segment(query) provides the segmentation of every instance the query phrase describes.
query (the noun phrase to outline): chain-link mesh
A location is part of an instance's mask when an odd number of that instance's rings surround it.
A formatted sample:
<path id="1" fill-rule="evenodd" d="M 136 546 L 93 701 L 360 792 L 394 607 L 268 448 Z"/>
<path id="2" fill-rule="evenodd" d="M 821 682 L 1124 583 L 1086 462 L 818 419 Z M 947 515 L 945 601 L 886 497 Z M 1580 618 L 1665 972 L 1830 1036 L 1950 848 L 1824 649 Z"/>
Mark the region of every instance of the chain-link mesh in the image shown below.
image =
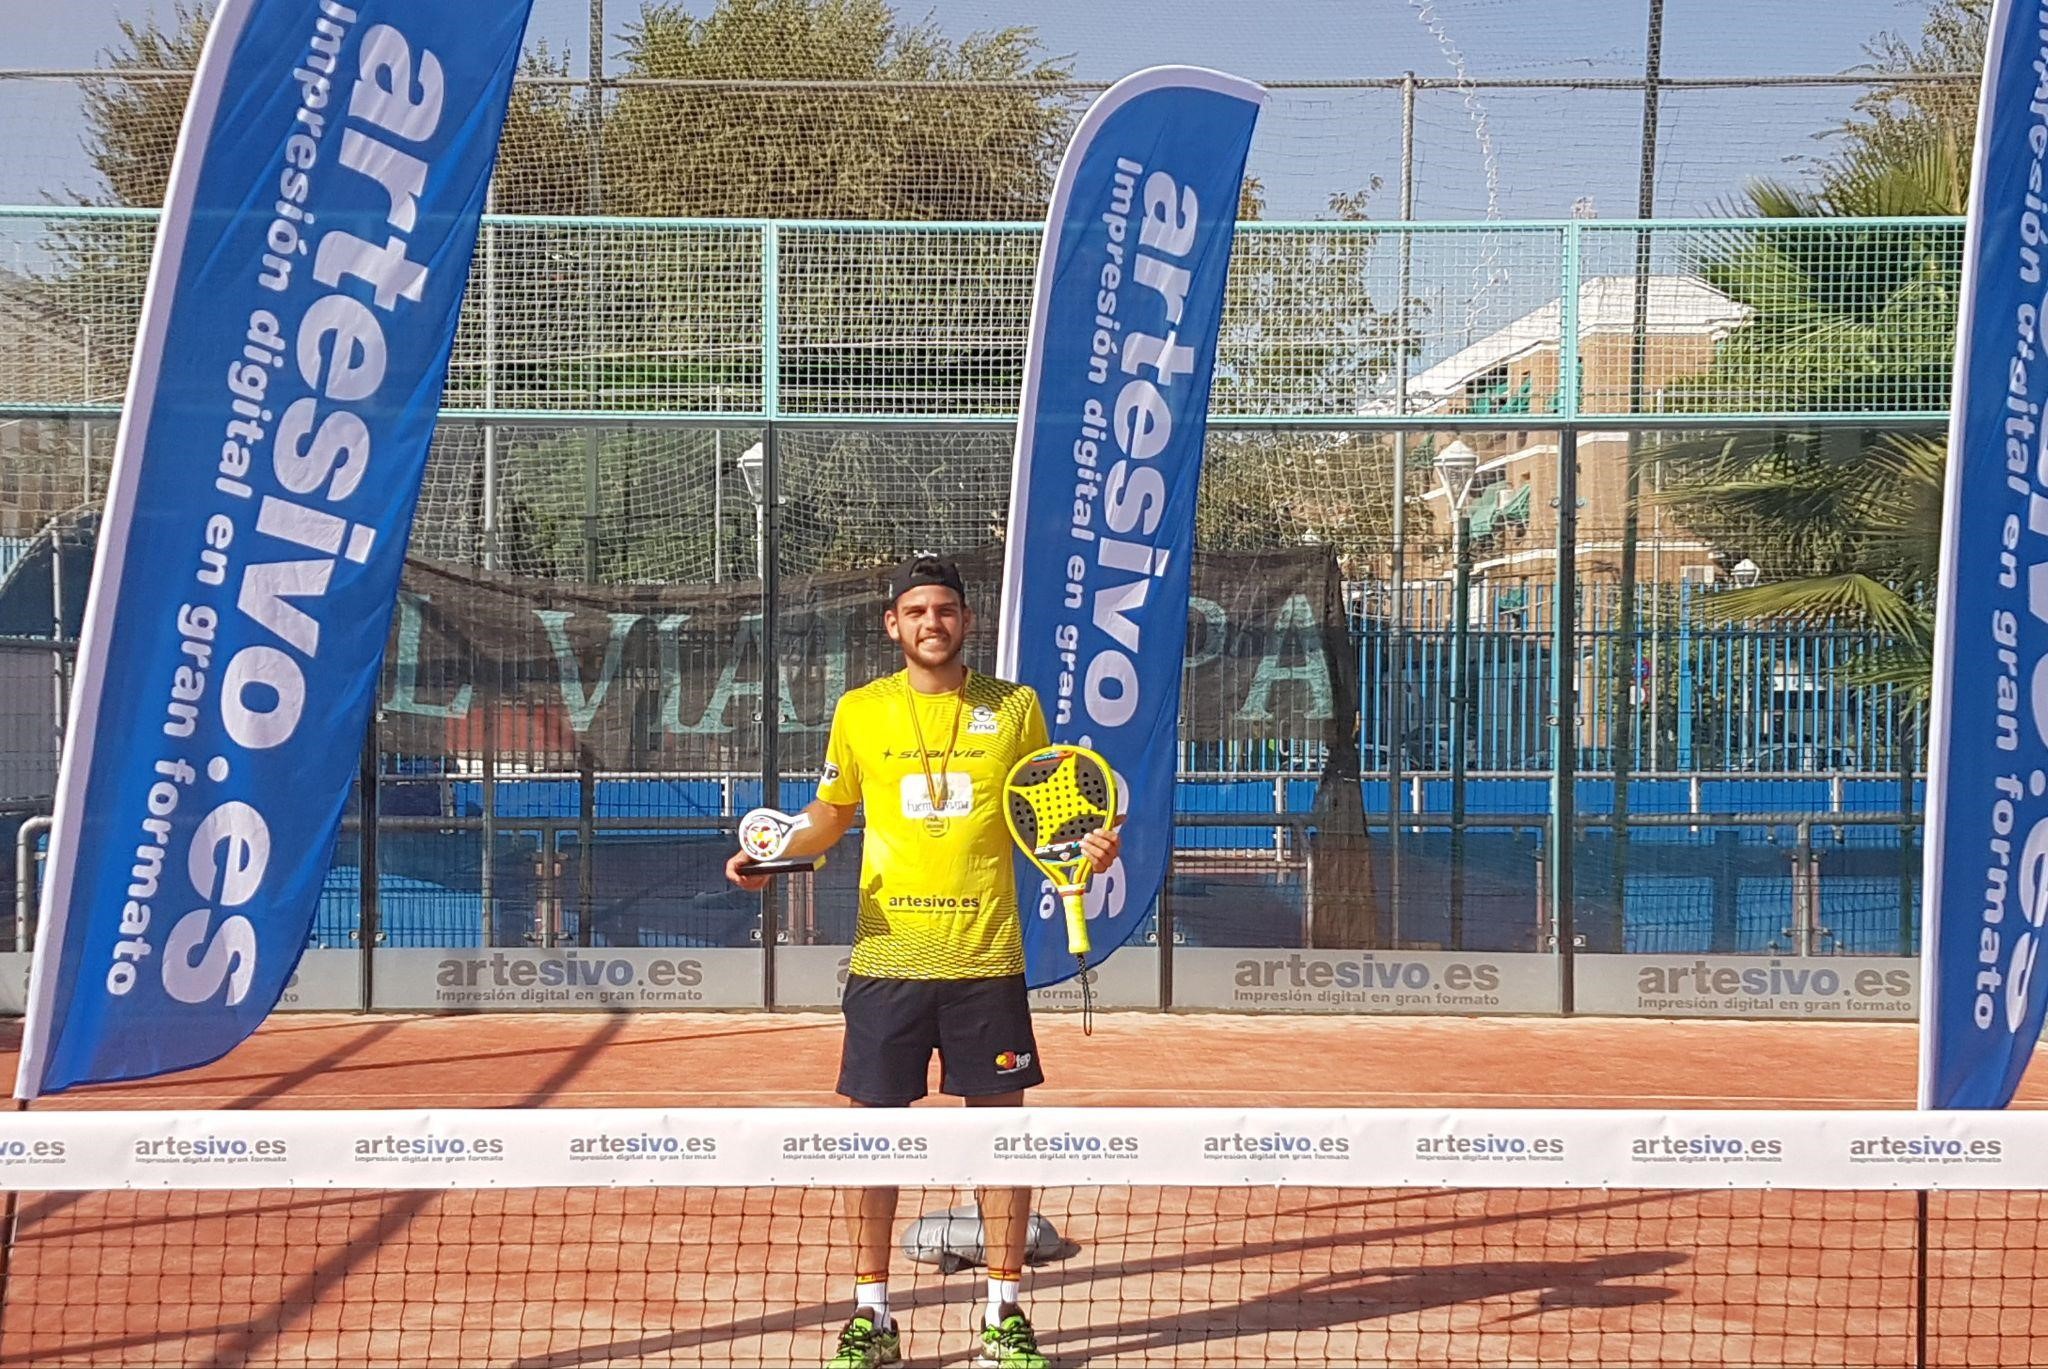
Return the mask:
<path id="1" fill-rule="evenodd" d="M 778 434 L 782 492 L 781 537 L 784 573 L 796 575 L 893 563 L 921 551 L 954 551 L 998 541 L 1006 524 L 1010 487 L 1012 433 L 999 429 L 795 430 Z"/>
<path id="2" fill-rule="evenodd" d="M 1514 419 L 1563 413 L 1562 369 L 1576 365 L 1582 413 L 1788 418 L 1820 414 L 1936 414 L 1946 405 L 1961 224 L 1930 218 L 1912 223 L 1796 220 L 1654 227 L 1332 225 L 1313 229 L 1244 227 L 1233 263 L 1212 405 L 1220 420 L 1352 417 L 1381 425 L 1403 414 Z M 677 418 L 766 414 L 765 366 L 777 365 L 778 416 L 994 417 L 1015 411 L 1039 235 L 1022 227 L 935 229 L 886 224 L 828 227 L 491 219 L 483 230 L 446 393 L 450 409 L 512 415 L 608 413 Z M 0 213 L 0 324 L 16 345 L 0 349 L 0 404 L 59 408 L 111 403 L 122 392 L 147 260 L 150 218 L 52 209 Z M 1560 344 L 1569 299 L 1578 315 L 1571 348 Z M 1577 232 L 1578 272 L 1567 280 L 1566 241 Z M 770 335 L 767 289 L 778 313 Z"/>
<path id="3" fill-rule="evenodd" d="M 492 568 L 514 575 L 603 583 L 706 583 L 755 578 L 754 513 L 739 459 L 761 439 L 756 429 L 490 424 L 442 423 L 430 454 L 411 546 L 413 554 L 433 560 Z"/>
<path id="4" fill-rule="evenodd" d="M 29 539 L 44 534 L 53 520 L 95 506 L 107 488 L 117 427 L 112 420 L 0 418 L 0 538 Z"/>
<path id="5" fill-rule="evenodd" d="M 652 945 L 698 914 L 741 921 L 705 937 L 743 937 L 746 908 L 677 903 L 658 871 L 624 904 L 620 845 L 637 820 L 730 815 L 758 802 L 764 660 L 780 671 L 779 748 L 788 802 L 802 802 L 836 694 L 884 663 L 861 574 L 927 547 L 978 557 L 977 596 L 990 602 L 1009 489 L 1010 433 L 1001 427 L 799 426 L 750 428 L 447 422 L 432 449 L 382 696 L 387 813 L 495 819 L 488 899 L 478 837 L 393 833 L 384 862 L 391 935 L 426 944 L 571 933 L 581 906 L 583 827 L 610 844 L 592 858 L 591 928 Z M 1657 474 L 1684 455 L 1647 447 L 1633 627 L 1622 630 L 1618 565 L 1626 435 L 1580 434 L 1582 525 L 1571 551 L 1581 582 L 1568 645 L 1579 723 L 1570 736 L 1591 816 L 1609 804 L 1625 707 L 1634 812 L 1673 816 L 1778 810 L 1891 814 L 1918 806 L 1916 716 L 1907 695 L 1858 676 L 1877 639 L 1850 624 L 1802 627 L 1721 615 L 1738 530 L 1662 500 Z M 1343 568 L 1346 659 L 1357 661 L 1357 744 L 1367 810 L 1385 812 L 1388 771 L 1402 768 L 1401 806 L 1423 824 L 1400 837 L 1405 874 L 1396 940 L 1515 950 L 1540 926 L 1537 827 L 1475 827 L 1466 836 L 1456 919 L 1442 814 L 1450 800 L 1457 635 L 1449 514 L 1434 472 L 1444 433 L 1287 429 L 1210 433 L 1197 543 L 1209 557 L 1321 548 Z M 1278 826 L 1188 826 L 1183 934 L 1205 945 L 1237 925 L 1216 899 L 1256 901 L 1266 944 L 1312 944 L 1305 915 L 1342 876 L 1385 893 L 1387 846 L 1363 859 L 1322 851 L 1314 895 L 1286 821 L 1315 804 L 1330 726 L 1299 687 L 1203 683 L 1203 662 L 1250 652 L 1238 671 L 1299 662 L 1301 608 L 1208 591 L 1191 618 L 1183 805 L 1191 813 L 1272 811 Z M 1887 954 L 1910 938 L 1914 893 L 1893 827 L 1870 828 L 1819 867 L 1784 870 L 1826 834 L 1772 846 L 1759 828 L 1727 860 L 1711 822 L 1696 832 L 1632 831 L 1626 874 L 1607 828 L 1591 829 L 1582 852 L 1581 915 L 1594 944 L 1641 951 L 1765 952 L 1796 930 L 1808 946 Z M 1538 428 L 1462 431 L 1482 459 L 1473 501 L 1467 809 L 1477 822 L 1541 822 L 1557 740 L 1557 433 Z M 782 624 L 772 646 L 760 637 L 756 488 L 767 459 L 777 463 Z M 77 506 L 86 483 L 84 424 L 51 420 L 44 505 Z M 55 716 L 38 704 L 18 721 L 13 770 L 47 786 L 42 750 Z M 1408 468 L 1404 588 L 1391 587 L 1396 457 Z M 332 934 L 356 906 L 350 854 L 331 880 Z M 539 862 L 519 822 L 555 823 L 564 857 Z M 91 477 L 102 491 L 112 424 L 96 421 Z M 0 596 L 9 613 L 48 598 L 47 584 Z M 1842 436 L 1845 461 L 1887 435 Z M 672 834 L 633 838 L 650 852 L 677 846 Z M 40 690 L 46 649 L 21 659 Z M 977 666 L 991 666 L 992 629 L 974 647 Z M 1762 579 L 1792 563 L 1758 554 Z M 617 921 L 637 898 L 646 926 Z"/>
<path id="6" fill-rule="evenodd" d="M 1214 551 L 1247 551 L 1299 545 L 1324 545 L 1333 548 L 1348 578 L 1369 586 L 1384 586 L 1395 545 L 1397 446 L 1406 445 L 1407 544 L 1412 556 L 1423 557 L 1437 544 L 1422 497 L 1432 485 L 1427 442 L 1377 431 L 1329 429 L 1210 430 L 1197 511 L 1197 545 Z"/>
<path id="7" fill-rule="evenodd" d="M 1039 219 L 1060 149 L 1100 82 L 1058 78 L 961 79 L 963 71 L 906 81 L 856 72 L 775 71 L 777 53 L 760 52 L 730 71 L 684 77 L 609 70 L 600 120 L 583 73 L 533 67 L 515 84 L 495 198 L 500 209 L 521 213 L 957 220 Z M 1430 219 L 1561 218 L 1578 202 L 1611 219 L 1631 214 L 1637 202 L 1642 112 L 1641 64 L 1577 76 L 1494 68 L 1473 89 L 1425 70 L 1415 81 L 1413 127 L 1404 131 L 1402 81 L 1365 56 L 1334 62 L 1365 81 L 1276 81 L 1250 157 L 1251 203 L 1265 218 L 1340 218 L 1365 202 L 1382 218 L 1402 181 L 1404 140 L 1410 147 L 1416 216 Z M 1718 65 L 1695 48 L 1661 94 L 1654 209 L 1662 217 L 1724 212 L 1758 176 L 1793 176 L 1829 151 L 1819 139 L 1858 119 L 1874 98 L 1898 89 L 1876 74 L 1813 78 L 1797 85 L 1767 74 L 1686 85 Z M 10 72 L 0 82 L 0 126 L 29 132 L 0 146 L 0 202 L 158 203 L 188 82 L 112 72 Z M 1963 109 L 1975 102 L 1973 74 L 1914 85 L 1916 95 Z M 91 107 L 112 106 L 120 133 L 110 156 L 87 122 Z"/>
<path id="8" fill-rule="evenodd" d="M 883 226 L 825 230 L 791 224 L 780 231 L 781 371 L 783 408 L 789 413 L 993 414 L 1014 411 L 1021 382 L 1026 329 L 1039 241 L 1036 231 L 933 231 Z"/>
<path id="9" fill-rule="evenodd" d="M 117 402 L 124 391 L 155 230 L 155 213 L 122 211 L 29 211 L 0 216 L 0 404 L 45 405 L 107 404 Z"/>
<path id="10" fill-rule="evenodd" d="M 1579 316 L 1582 407 L 1586 413 L 1832 414 L 1942 411 L 1948 401 L 1962 250 L 1962 224 L 1948 219 L 1869 223 L 1822 219 L 1638 230 L 1587 224 L 1582 235 L 1583 278 Z"/>
<path id="11" fill-rule="evenodd" d="M 763 402 L 761 375 L 764 344 L 762 231 L 754 228 L 669 224 L 620 226 L 589 220 L 570 224 L 494 219 L 481 232 L 443 402 L 450 408 L 495 411 L 615 411 L 710 414 L 759 412 Z"/>

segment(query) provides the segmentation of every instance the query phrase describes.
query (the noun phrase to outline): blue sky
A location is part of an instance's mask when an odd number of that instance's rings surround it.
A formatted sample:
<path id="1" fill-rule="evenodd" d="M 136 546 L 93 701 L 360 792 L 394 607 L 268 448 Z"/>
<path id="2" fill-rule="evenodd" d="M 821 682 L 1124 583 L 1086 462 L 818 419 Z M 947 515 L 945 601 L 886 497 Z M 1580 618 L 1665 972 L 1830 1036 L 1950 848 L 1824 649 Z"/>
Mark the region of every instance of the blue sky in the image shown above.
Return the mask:
<path id="1" fill-rule="evenodd" d="M 1119 6 L 1096 0 L 910 0 L 897 8 L 904 19 L 930 18 L 952 36 L 1029 21 L 1050 53 L 1071 57 L 1077 76 L 1102 79 L 1159 62 L 1194 62 L 1273 81 L 1453 73 L 1446 53 L 1418 17 L 1418 0 L 1276 0 Z M 1486 92 L 1470 110 L 1456 91 L 1425 92 L 1418 109 L 1418 216 L 1473 219 L 1489 212 L 1487 165 L 1473 123 L 1484 114 L 1493 144 L 1494 210 L 1506 217 L 1562 217 L 1583 197 L 1602 218 L 1633 213 L 1640 97 L 1630 93 Z M 1882 28 L 1917 32 L 1927 0 L 1667 0 L 1665 71 L 1690 76 L 1841 72 L 1864 61 L 1864 44 Z M 1849 94 L 1828 92 L 1674 94 L 1661 146 L 1660 215 L 1707 212 L 1728 200 L 1749 177 L 1796 171 L 1796 159 L 1825 150 L 1814 138 L 1847 114 Z M 1398 97 L 1390 93 L 1313 94 L 1280 92 L 1269 109 L 1253 159 L 1275 217 L 1316 217 L 1332 191 L 1361 189 L 1376 175 L 1387 183 L 1375 203 L 1374 216 L 1392 216 L 1400 134 Z M 1524 77 L 1623 76 L 1641 72 L 1647 0 L 1436 0 L 1434 18 L 1475 75 Z M 91 188 L 66 87 L 4 82 L 0 95 L 0 202 Z M 0 0 L 0 66 L 89 67 L 118 36 L 117 19 L 169 15 L 170 0 Z M 537 0 L 529 36 L 584 55 L 588 0 Z M 640 11 L 636 0 L 608 0 L 609 28 L 615 37 Z"/>

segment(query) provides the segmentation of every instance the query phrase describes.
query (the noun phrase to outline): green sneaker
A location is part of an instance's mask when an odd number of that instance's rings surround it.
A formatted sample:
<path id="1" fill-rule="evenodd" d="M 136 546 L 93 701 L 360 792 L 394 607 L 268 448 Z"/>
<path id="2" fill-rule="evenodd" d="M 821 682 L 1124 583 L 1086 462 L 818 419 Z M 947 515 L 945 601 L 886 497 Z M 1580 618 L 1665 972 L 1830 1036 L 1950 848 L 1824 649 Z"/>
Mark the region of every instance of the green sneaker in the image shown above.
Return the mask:
<path id="1" fill-rule="evenodd" d="M 1051 1361 L 1039 1350 L 1032 1325 L 1015 1304 L 1003 1307 L 1000 1323 L 982 1331 L 982 1346 L 977 1362 L 984 1369 L 1049 1369 Z"/>
<path id="2" fill-rule="evenodd" d="M 835 1355 L 826 1362 L 826 1369 L 871 1369 L 875 1366 L 895 1365 L 901 1361 L 900 1333 L 893 1323 L 887 1328 L 877 1328 L 876 1314 L 867 1309 L 860 1309 L 852 1318 L 840 1334 Z"/>

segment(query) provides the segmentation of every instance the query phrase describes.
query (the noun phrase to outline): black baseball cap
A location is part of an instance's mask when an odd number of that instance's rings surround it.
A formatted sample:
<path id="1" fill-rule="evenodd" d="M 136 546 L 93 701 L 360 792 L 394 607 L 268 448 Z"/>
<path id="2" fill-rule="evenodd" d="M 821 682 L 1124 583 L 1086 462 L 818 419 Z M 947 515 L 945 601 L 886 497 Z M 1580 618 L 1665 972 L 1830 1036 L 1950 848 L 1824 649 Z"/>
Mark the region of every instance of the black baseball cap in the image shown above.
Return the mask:
<path id="1" fill-rule="evenodd" d="M 954 560 L 924 553 L 906 561 L 892 572 L 889 582 L 889 602 L 892 607 L 907 591 L 922 586 L 940 586 L 952 589 L 965 605 L 967 599 L 963 580 Z"/>

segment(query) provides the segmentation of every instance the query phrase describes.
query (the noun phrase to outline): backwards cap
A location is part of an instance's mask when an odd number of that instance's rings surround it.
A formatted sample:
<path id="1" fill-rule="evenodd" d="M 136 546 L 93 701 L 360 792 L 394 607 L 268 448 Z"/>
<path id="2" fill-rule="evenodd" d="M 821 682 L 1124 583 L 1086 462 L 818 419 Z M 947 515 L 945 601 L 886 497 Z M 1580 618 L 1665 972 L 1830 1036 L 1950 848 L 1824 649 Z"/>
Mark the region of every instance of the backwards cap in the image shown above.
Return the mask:
<path id="1" fill-rule="evenodd" d="M 932 554 L 921 554 L 907 561 L 892 572 L 889 583 L 889 603 L 892 608 L 904 594 L 917 587 L 935 585 L 952 589 L 965 605 L 966 597 L 963 579 L 955 562 Z"/>

